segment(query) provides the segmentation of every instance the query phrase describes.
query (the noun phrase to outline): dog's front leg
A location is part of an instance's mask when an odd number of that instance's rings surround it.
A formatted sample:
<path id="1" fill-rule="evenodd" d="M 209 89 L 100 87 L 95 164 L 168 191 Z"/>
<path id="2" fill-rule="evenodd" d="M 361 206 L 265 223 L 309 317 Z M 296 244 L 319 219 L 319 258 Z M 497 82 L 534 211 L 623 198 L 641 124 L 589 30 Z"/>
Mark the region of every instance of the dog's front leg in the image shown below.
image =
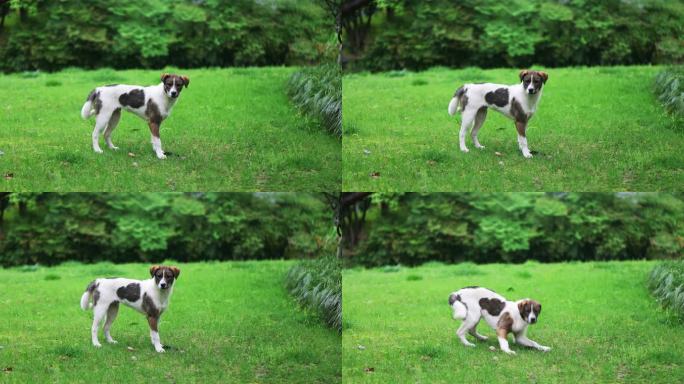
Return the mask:
<path id="1" fill-rule="evenodd" d="M 160 159 L 165 159 L 166 157 L 162 149 L 160 137 L 160 122 L 150 121 L 149 126 L 152 138 L 151 139 L 153 149 L 156 155 Z"/>
<path id="2" fill-rule="evenodd" d="M 518 121 L 516 121 L 516 129 L 518 133 L 518 138 L 519 148 L 521 149 L 522 153 L 525 158 L 531 158 L 532 156 L 528 148 L 526 136 L 526 129 L 527 123 Z"/>
<path id="3" fill-rule="evenodd" d="M 516 354 L 514 351 L 510 350 L 509 345 L 507 338 L 508 332 L 505 328 L 497 328 L 496 332 L 497 334 L 501 350 L 507 353 L 508 354 Z"/>
<path id="4" fill-rule="evenodd" d="M 547 352 L 552 348 L 544 346 L 543 346 L 534 341 L 527 338 L 526 335 L 522 334 L 520 335 L 516 335 L 516 343 L 523 346 L 534 348 L 542 351 Z"/>
<path id="5" fill-rule="evenodd" d="M 160 341 L 160 338 L 158 332 L 158 323 L 159 317 L 149 316 L 148 321 L 150 328 L 150 334 L 152 343 L 154 346 L 156 351 L 160 353 L 165 351 Z"/>

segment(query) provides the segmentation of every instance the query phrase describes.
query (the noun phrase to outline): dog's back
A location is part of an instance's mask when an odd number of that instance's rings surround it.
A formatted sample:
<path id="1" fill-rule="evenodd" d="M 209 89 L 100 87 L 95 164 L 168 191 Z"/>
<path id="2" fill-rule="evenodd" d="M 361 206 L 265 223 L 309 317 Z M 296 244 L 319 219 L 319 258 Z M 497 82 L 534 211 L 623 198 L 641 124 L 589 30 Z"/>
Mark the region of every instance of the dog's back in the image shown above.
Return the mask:
<path id="1" fill-rule="evenodd" d="M 464 319 L 469 311 L 476 311 L 476 313 L 480 313 L 481 309 L 479 302 L 481 298 L 495 298 L 503 301 L 507 301 L 504 297 L 489 289 L 482 287 L 470 286 L 451 293 L 449 297 L 449 304 L 453 310 L 453 319 Z"/>

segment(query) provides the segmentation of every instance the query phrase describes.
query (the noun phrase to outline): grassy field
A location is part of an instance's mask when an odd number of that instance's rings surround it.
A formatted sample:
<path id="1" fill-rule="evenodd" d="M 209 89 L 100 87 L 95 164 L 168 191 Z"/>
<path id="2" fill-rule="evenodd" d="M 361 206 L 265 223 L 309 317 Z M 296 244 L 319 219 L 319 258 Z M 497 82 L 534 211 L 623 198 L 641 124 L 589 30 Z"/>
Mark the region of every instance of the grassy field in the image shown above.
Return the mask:
<path id="1" fill-rule="evenodd" d="M 159 328 L 162 342 L 168 350 L 162 354 L 156 353 L 150 341 L 148 324 L 144 317 L 130 308 L 122 307 L 111 331 L 118 344 L 107 344 L 100 332 L 101 349 L 95 349 L 90 342 L 91 311 L 80 310 L 79 299 L 87 284 L 95 277 L 124 276 L 143 279 L 148 277 L 148 265 L 138 264 L 113 265 L 109 264 L 83 265 L 70 263 L 58 267 L 33 269 L 29 267 L 0 270 L 0 279 L 3 283 L 0 293 L 0 371 L 1 382 L 54 382 L 84 383 L 101 382 L 176 382 L 323 383 L 340 382 L 340 339 L 337 332 L 324 327 L 319 319 L 299 309 L 283 288 L 283 278 L 292 262 L 266 261 L 262 262 L 243 262 L 180 264 L 181 272 L 168 309 L 161 318 Z"/>
<path id="2" fill-rule="evenodd" d="M 163 70 L 140 70 L 118 71 L 107 69 L 93 71 L 67 70 L 53 74 L 24 74 L 0 75 L 4 95 L 0 113 L 0 149 L 5 153 L 0 159 L 0 191 L 258 191 L 318 191 L 338 189 L 341 182 L 341 145 L 339 141 L 299 115 L 290 104 L 285 92 L 286 83 L 294 68 L 243 68 L 239 69 Z M 164 161 L 158 160 L 152 151 L 149 128 L 144 121 L 129 113 L 123 113 L 120 123 L 113 135 L 113 141 L 120 149 L 114 153 L 101 141 L 105 154 L 97 155 L 92 149 L 90 140 L 95 118 L 83 122 L 79 111 L 93 87 L 115 83 L 148 85 L 159 83 L 161 72 L 181 72 L 190 78 L 190 86 L 183 92 L 170 117 L 162 124 L 161 137 L 164 150 L 172 154 Z"/>
<path id="3" fill-rule="evenodd" d="M 466 264 L 447 266 L 434 263 L 416 268 L 383 268 L 368 270 L 347 270 L 343 272 L 344 327 L 343 336 L 343 382 L 348 383 L 585 383 L 675 383 L 684 381 L 684 327 L 660 309 L 645 287 L 646 276 L 655 263 L 630 261 L 594 263 L 501 265 L 482 265 Z M 488 346 L 498 346 L 494 332 L 482 321 L 477 330 L 490 338 L 473 348 L 464 347 L 454 334 L 461 322 L 453 320 L 447 301 L 450 292 L 469 285 L 487 286 L 513 300 L 529 297 L 541 301 L 543 308 L 539 322 L 529 328 L 528 337 L 553 349 L 545 353 L 510 344 L 517 355 L 509 356 L 499 350 L 491 351 Z"/>
<path id="4" fill-rule="evenodd" d="M 344 78 L 343 190 L 350 191 L 618 191 L 679 190 L 684 182 L 683 132 L 656 102 L 652 90 L 657 66 L 547 69 L 549 76 L 540 105 L 528 129 L 528 141 L 535 158 L 524 159 L 518 148 L 514 123 L 496 112 L 490 112 L 479 134 L 480 142 L 487 148 L 477 151 L 468 135 L 469 154 L 459 151 L 458 136 L 461 118 L 447 115 L 447 106 L 456 88 L 466 82 L 517 83 L 518 71 L 513 69 L 482 70 L 475 68 L 459 70 L 435 69 L 418 73 L 391 72 L 376 74 L 351 74 Z"/>

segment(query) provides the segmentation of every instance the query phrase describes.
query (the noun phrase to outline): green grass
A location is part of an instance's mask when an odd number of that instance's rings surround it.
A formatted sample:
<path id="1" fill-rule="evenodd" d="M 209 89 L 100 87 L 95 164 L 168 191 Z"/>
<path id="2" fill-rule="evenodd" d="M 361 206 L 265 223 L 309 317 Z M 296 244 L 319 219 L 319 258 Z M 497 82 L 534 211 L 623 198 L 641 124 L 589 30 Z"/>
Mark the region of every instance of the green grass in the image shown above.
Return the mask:
<path id="1" fill-rule="evenodd" d="M 91 311 L 80 310 L 79 300 L 87 284 L 95 277 L 122 276 L 144 279 L 148 277 L 149 265 L 137 264 L 116 265 L 107 263 L 88 265 L 69 263 L 53 268 L 26 268 L 0 269 L 0 309 L 0 370 L 12 372 L 0 372 L 3 382 L 58 382 L 81 383 L 104 382 L 232 382 L 273 383 L 294 382 L 323 383 L 340 382 L 340 338 L 336 331 L 326 328 L 316 315 L 302 311 L 284 289 L 284 275 L 295 262 L 285 261 L 244 262 L 179 264 L 181 272 L 168 309 L 162 317 L 159 325 L 162 344 L 170 346 L 164 354 L 157 354 L 151 344 L 148 325 L 144 317 L 130 308 L 122 307 L 112 329 L 112 336 L 120 342 L 115 345 L 108 344 L 100 331 L 101 349 L 95 349 L 90 342 Z"/>
<path id="2" fill-rule="evenodd" d="M 3 101 L 0 109 L 0 149 L 5 152 L 0 158 L 0 191 L 253 191 L 257 190 L 320 191 L 340 188 L 341 142 L 298 113 L 288 100 L 286 93 L 287 81 L 296 68 L 237 68 L 233 69 L 161 70 L 139 70 L 117 71 L 106 69 L 91 71 L 69 69 L 55 74 L 27 73 L 0 76 L 3 87 Z M 112 139 L 120 149 L 114 153 L 101 141 L 105 153 L 99 156 L 91 149 L 91 135 L 95 120 L 82 121 L 80 110 L 88 94 L 94 87 L 114 83 L 149 85 L 159 83 L 160 72 L 184 73 L 192 80 L 160 130 L 164 150 L 173 154 L 164 161 L 157 160 L 151 148 L 149 128 L 142 119 L 124 112 Z"/>
<path id="3" fill-rule="evenodd" d="M 663 311 L 646 289 L 646 279 L 655 262 L 629 261 L 625 262 L 503 265 L 497 264 L 467 267 L 471 274 L 464 274 L 458 265 L 447 266 L 435 263 L 415 268 L 401 268 L 398 272 L 388 273 L 382 269 L 356 269 L 343 271 L 343 380 L 349 383 L 521 383 L 533 382 L 554 383 L 603 383 L 614 382 L 637 383 L 675 383 L 684 381 L 684 329 L 676 319 Z M 540 301 L 544 307 L 538 323 L 529 327 L 528 337 L 553 349 L 545 353 L 510 344 L 517 355 L 509 356 L 499 350 L 491 351 L 490 346 L 498 346 L 494 331 L 481 321 L 477 331 L 491 338 L 472 348 L 464 347 L 454 334 L 461 321 L 454 321 L 447 302 L 449 293 L 467 285 L 486 286 L 513 300 L 529 297 Z"/>
<path id="4" fill-rule="evenodd" d="M 684 158 L 680 153 L 684 143 L 683 132 L 656 101 L 653 91 L 654 78 L 660 67 L 637 66 L 633 67 L 560 68 L 547 70 L 550 76 L 537 112 L 530 123 L 528 138 L 530 149 L 537 152 L 533 159 L 524 159 L 518 148 L 514 123 L 492 110 L 479 134 L 480 141 L 486 148 L 481 151 L 474 148 L 468 134 L 469 154 L 459 151 L 458 136 L 460 117 L 448 116 L 447 106 L 456 88 L 466 82 L 489 82 L 512 84 L 516 82 L 518 71 L 514 69 L 481 70 L 476 68 L 453 70 L 437 68 L 421 73 L 400 72 L 348 74 L 344 79 L 343 189 L 349 191 L 560 191 L 642 191 L 678 189 L 684 182 Z"/>

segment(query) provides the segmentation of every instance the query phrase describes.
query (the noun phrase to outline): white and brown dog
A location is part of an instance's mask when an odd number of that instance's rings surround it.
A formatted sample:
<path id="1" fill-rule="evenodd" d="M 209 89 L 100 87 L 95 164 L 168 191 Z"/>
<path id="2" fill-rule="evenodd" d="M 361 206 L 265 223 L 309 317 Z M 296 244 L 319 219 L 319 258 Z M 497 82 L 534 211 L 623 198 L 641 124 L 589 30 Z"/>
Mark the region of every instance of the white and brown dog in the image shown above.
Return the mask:
<path id="1" fill-rule="evenodd" d="M 448 106 L 448 113 L 453 116 L 460 108 L 462 118 L 459 139 L 461 152 L 469 152 L 465 142 L 468 130 L 472 125 L 471 136 L 475 147 L 481 149 L 485 148 L 479 143 L 477 135 L 486 118 L 487 110 L 491 108 L 514 120 L 518 135 L 518 143 L 524 157 L 529 158 L 533 157 L 528 148 L 526 134 L 527 124 L 534 114 L 541 97 L 543 86 L 549 78 L 545 72 L 524 70 L 519 73 L 520 83 L 513 85 L 503 85 L 490 83 L 466 84 L 457 89 Z"/>
<path id="2" fill-rule="evenodd" d="M 168 117 L 180 94 L 183 87 L 189 87 L 189 77 L 170 74 L 162 74 L 160 84 L 147 87 L 115 84 L 99 87 L 91 91 L 81 111 L 82 118 L 86 119 L 96 114 L 96 123 L 92 135 L 92 145 L 95 152 L 99 154 L 103 152 L 99 145 L 99 135 L 103 133 L 108 147 L 113 150 L 119 149 L 111 141 L 111 136 L 120 119 L 122 109 L 133 113 L 147 121 L 150 129 L 153 149 L 159 159 L 166 158 L 160 141 L 160 124 Z"/>
<path id="3" fill-rule="evenodd" d="M 543 346 L 527 338 L 526 334 L 528 325 L 536 323 L 541 311 L 541 304 L 533 300 L 525 299 L 514 302 L 507 300 L 497 293 L 483 287 L 466 287 L 450 294 L 449 303 L 453 310 L 453 318 L 464 320 L 456 333 L 464 345 L 474 347 L 466 338 L 466 332 L 470 334 L 480 341 L 488 338 L 476 332 L 476 327 L 482 317 L 496 332 L 501 350 L 509 354 L 516 354 L 509 347 L 507 337 L 509 333 L 513 333 L 517 344 L 538 349 L 542 351 L 550 351 L 549 347 Z"/>
<path id="4" fill-rule="evenodd" d="M 164 352 L 158 332 L 158 323 L 161 315 L 168 306 L 170 297 L 172 293 L 175 280 L 179 277 L 180 271 L 177 267 L 153 266 L 150 269 L 151 278 L 146 280 L 137 280 L 122 278 L 100 278 L 91 282 L 87 287 L 81 298 L 80 305 L 83 310 L 89 309 L 89 302 L 92 297 L 92 307 L 94 314 L 91 330 L 92 344 L 96 347 L 101 347 L 98 338 L 99 325 L 106 316 L 106 320 L 104 324 L 104 333 L 108 343 L 117 343 L 111 336 L 110 329 L 118 313 L 120 302 L 140 312 L 146 316 L 149 324 L 152 344 L 157 352 Z"/>

